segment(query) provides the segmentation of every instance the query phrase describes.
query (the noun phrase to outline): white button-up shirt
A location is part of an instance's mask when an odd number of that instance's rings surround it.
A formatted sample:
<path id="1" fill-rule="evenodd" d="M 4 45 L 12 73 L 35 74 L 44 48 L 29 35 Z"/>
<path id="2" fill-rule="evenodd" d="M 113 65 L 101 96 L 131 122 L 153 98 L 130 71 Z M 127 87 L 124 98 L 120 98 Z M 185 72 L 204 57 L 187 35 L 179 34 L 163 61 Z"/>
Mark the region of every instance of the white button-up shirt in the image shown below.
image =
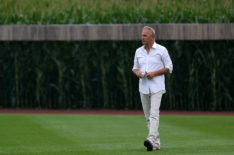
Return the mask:
<path id="1" fill-rule="evenodd" d="M 147 73 L 159 70 L 163 68 L 168 68 L 170 73 L 172 73 L 173 67 L 173 65 L 170 57 L 166 48 L 156 43 L 154 43 L 148 55 L 146 50 L 143 46 L 137 49 L 135 54 L 134 61 L 133 69 L 131 70 L 137 69 L 143 73 L 147 72 Z M 144 94 L 157 93 L 155 92 L 163 91 L 164 94 L 166 92 L 165 85 L 165 76 L 163 75 L 153 77 L 150 81 L 149 79 L 145 77 L 139 79 L 139 91 Z"/>

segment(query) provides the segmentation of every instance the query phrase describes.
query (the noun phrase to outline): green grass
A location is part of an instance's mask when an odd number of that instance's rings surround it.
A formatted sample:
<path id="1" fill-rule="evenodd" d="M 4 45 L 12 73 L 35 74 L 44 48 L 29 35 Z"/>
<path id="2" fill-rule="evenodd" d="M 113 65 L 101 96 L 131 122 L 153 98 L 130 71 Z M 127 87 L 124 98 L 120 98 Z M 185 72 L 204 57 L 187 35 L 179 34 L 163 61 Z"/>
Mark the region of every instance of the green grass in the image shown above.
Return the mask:
<path id="1" fill-rule="evenodd" d="M 49 155 L 68 155 L 72 154 L 77 155 L 111 155 L 115 154 L 126 155 L 154 154 L 152 152 L 148 154 L 143 146 L 143 141 L 147 133 L 147 129 L 145 125 L 145 120 L 143 116 L 101 115 L 74 115 L 63 114 L 59 115 L 53 114 L 0 114 L 0 120 L 1 124 L 0 129 L 0 155 L 32 155 L 36 154 Z M 213 154 L 234 154 L 234 116 L 186 116 L 162 115 L 160 119 L 161 150 L 154 153 L 161 154 L 200 154 Z"/>

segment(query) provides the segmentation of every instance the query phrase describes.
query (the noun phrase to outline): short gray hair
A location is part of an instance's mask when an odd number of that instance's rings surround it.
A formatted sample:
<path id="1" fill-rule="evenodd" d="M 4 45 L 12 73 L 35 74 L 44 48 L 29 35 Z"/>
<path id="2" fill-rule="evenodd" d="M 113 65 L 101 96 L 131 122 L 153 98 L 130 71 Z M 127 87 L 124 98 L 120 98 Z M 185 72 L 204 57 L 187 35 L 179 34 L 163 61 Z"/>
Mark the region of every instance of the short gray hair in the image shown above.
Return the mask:
<path id="1" fill-rule="evenodd" d="M 155 31 L 152 27 L 146 26 L 144 26 L 143 29 L 147 29 L 151 31 L 151 36 L 152 34 L 155 38 Z"/>

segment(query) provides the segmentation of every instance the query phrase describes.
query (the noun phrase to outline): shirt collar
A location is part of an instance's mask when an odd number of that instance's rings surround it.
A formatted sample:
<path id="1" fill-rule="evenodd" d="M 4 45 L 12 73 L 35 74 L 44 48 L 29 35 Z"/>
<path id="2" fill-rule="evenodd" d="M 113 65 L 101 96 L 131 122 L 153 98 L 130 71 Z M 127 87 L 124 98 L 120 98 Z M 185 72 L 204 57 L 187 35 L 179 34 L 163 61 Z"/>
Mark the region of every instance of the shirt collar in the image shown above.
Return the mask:
<path id="1" fill-rule="evenodd" d="M 156 48 L 157 44 L 155 41 L 152 47 L 153 48 L 157 49 Z M 145 50 L 144 44 L 143 47 Z"/>
<path id="2" fill-rule="evenodd" d="M 152 47 L 152 48 L 156 48 L 157 45 L 155 41 Z"/>

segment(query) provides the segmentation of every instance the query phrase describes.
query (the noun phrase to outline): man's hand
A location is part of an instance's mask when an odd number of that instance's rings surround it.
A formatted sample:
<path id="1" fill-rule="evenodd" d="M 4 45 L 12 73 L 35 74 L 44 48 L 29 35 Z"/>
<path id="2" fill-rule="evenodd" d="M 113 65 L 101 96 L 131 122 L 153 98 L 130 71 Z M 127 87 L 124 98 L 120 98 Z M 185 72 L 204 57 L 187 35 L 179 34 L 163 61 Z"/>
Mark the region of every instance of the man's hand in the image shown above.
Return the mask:
<path id="1" fill-rule="evenodd" d="M 154 72 L 150 72 L 145 75 L 150 81 L 155 75 L 155 73 Z"/>
<path id="2" fill-rule="evenodd" d="M 136 75 L 138 78 L 142 78 L 143 76 L 142 72 L 141 71 L 137 71 L 136 74 Z"/>
<path id="3" fill-rule="evenodd" d="M 147 73 L 145 76 L 150 80 L 154 77 L 157 76 L 161 75 L 166 74 L 170 71 L 169 70 L 168 68 L 162 68 L 162 69 L 152 72 Z"/>
<path id="4" fill-rule="evenodd" d="M 143 74 L 142 73 L 142 72 L 137 69 L 133 70 L 134 74 L 139 78 L 141 78 L 145 75 Z"/>

